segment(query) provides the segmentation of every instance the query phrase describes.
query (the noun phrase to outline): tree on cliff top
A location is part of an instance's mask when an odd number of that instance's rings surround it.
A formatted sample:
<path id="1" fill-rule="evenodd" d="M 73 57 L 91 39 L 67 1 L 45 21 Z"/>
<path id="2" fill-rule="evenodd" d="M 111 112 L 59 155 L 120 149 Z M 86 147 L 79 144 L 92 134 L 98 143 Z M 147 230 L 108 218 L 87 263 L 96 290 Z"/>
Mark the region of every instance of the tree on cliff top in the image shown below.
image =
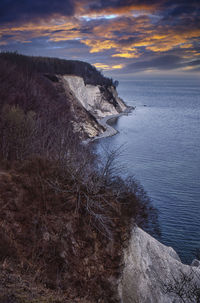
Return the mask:
<path id="1" fill-rule="evenodd" d="M 79 76 L 83 77 L 85 84 L 100 85 L 111 86 L 111 85 L 115 86 L 117 84 L 113 80 L 104 76 L 100 71 L 96 69 L 96 67 L 86 62 L 75 60 L 68 60 L 55 58 L 43 57 L 32 57 L 19 54 L 15 52 L 13 53 L 5 52 L 0 53 L 0 58 L 17 66 L 21 69 L 33 70 L 39 73 L 46 74 L 58 74 L 62 75 L 66 74 Z"/>

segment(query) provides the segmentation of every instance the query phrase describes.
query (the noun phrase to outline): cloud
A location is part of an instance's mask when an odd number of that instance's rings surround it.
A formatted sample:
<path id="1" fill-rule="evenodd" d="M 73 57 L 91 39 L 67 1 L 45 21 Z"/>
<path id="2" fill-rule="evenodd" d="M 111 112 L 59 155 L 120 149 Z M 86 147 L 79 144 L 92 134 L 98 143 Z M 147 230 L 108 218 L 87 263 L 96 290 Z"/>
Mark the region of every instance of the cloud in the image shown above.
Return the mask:
<path id="1" fill-rule="evenodd" d="M 77 59 L 98 62 L 100 68 L 107 70 L 119 69 L 121 71 L 131 68 L 138 70 L 161 69 L 165 70 L 179 68 L 196 69 L 190 63 L 198 60 L 200 56 L 200 3 L 196 0 L 152 0 L 54 0 L 50 1 L 44 0 L 0 0 L 0 49 L 21 50 L 25 52 L 36 49 L 43 54 L 44 50 L 48 49 L 48 53 L 64 57 L 73 56 L 71 45 L 74 41 L 73 51 Z"/>
<path id="2" fill-rule="evenodd" d="M 94 63 L 93 65 L 97 68 L 99 69 L 106 70 L 121 69 L 125 66 L 122 64 L 111 65 L 103 63 Z"/>
<path id="3" fill-rule="evenodd" d="M 117 43 L 111 40 L 105 40 L 101 39 L 97 40 L 92 40 L 92 39 L 90 40 L 81 40 L 83 41 L 81 42 L 90 47 L 90 53 L 95 53 L 100 52 L 105 50 L 109 50 L 113 48 L 117 48 L 118 47 Z"/>
<path id="4" fill-rule="evenodd" d="M 188 66 L 192 66 L 196 67 L 196 66 L 200 65 L 200 58 L 199 60 L 195 60 L 188 63 L 187 62 Z"/>
<path id="5" fill-rule="evenodd" d="M 181 58 L 177 56 L 171 55 L 162 56 L 162 57 L 151 59 L 153 60 L 137 62 L 129 65 L 129 68 L 132 68 L 137 70 L 146 69 L 153 69 L 151 68 L 158 69 L 166 69 L 164 70 L 172 69 L 176 68 L 180 66 Z"/>
<path id="6" fill-rule="evenodd" d="M 20 42 L 29 41 L 31 44 L 32 39 L 41 37 L 45 37 L 49 41 L 65 41 L 70 40 L 77 39 L 81 36 L 80 31 L 80 25 L 75 18 L 61 18 L 57 19 L 51 18 L 45 21 L 39 20 L 36 22 L 31 21 L 27 23 L 12 25 L 12 24 L 7 27 L 0 27 L 0 35 L 1 39 L 6 41 L 9 43 L 13 41 L 22 41 Z"/>
<path id="7" fill-rule="evenodd" d="M 183 0 L 181 1 L 166 1 L 163 3 L 164 5 L 162 13 L 163 19 L 164 20 L 175 24 L 178 20 L 179 23 L 183 17 L 184 20 L 186 18 L 191 21 L 195 19 L 198 19 L 200 8 L 199 2 L 195 0 L 187 1 L 188 0 Z"/>
<path id="8" fill-rule="evenodd" d="M 87 9 L 90 13 L 99 14 L 108 14 L 112 13 L 121 14 L 126 14 L 130 12 L 135 10 L 152 11 L 157 6 L 159 2 L 155 0 L 142 0 L 144 1 L 136 0 L 106 0 L 108 1 L 100 0 L 94 0 L 92 1 L 85 1 L 86 4 L 87 2 Z"/>
<path id="9" fill-rule="evenodd" d="M 137 58 L 141 55 L 140 54 L 136 52 L 131 52 L 133 53 L 129 52 L 123 53 L 124 52 L 121 53 L 113 54 L 112 57 L 116 57 L 127 58 Z"/>
<path id="10" fill-rule="evenodd" d="M 200 65 L 200 60 L 186 61 L 184 60 L 180 57 L 173 55 L 165 55 L 167 56 L 163 56 L 149 60 L 145 61 L 136 62 L 131 64 L 126 67 L 126 70 L 136 71 L 149 70 L 147 69 L 153 70 L 166 70 L 181 69 L 185 69 L 188 67 L 192 67 L 189 69 L 191 69 Z"/>
<path id="11" fill-rule="evenodd" d="M 48 17 L 51 15 L 59 14 L 61 15 L 72 16 L 74 13 L 74 1 L 72 0 L 29 0 L 1 0 L 0 5 L 0 24 L 4 23 L 18 21 L 22 22 L 30 20 L 36 18 L 41 18 Z"/>

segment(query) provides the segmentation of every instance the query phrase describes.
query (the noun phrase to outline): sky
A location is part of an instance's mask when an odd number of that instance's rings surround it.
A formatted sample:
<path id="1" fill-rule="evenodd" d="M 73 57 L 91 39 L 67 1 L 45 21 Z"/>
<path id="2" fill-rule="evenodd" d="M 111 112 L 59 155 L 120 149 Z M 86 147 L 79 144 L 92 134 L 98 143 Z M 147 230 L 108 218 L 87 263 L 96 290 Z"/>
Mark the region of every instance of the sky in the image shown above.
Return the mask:
<path id="1" fill-rule="evenodd" d="M 0 51 L 17 51 L 26 55 L 47 56 L 86 61 L 94 65 L 106 74 L 116 77 L 129 77 L 140 74 L 149 75 L 200 75 L 200 1 L 192 0 L 89 0 L 0 0 Z"/>

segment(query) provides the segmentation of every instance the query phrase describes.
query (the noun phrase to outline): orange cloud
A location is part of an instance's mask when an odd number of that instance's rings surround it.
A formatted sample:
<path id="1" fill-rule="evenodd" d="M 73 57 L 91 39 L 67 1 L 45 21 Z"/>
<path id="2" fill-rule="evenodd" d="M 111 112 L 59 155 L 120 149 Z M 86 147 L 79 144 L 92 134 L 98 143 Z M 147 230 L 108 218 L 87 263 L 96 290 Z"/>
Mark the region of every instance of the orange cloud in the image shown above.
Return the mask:
<path id="1" fill-rule="evenodd" d="M 139 17 L 135 17 L 131 16 L 124 18 L 118 18 L 112 19 L 106 22 L 101 22 L 103 23 L 94 26 L 93 29 L 93 34 L 97 37 L 104 37 L 108 38 L 119 39 L 119 36 L 122 36 L 123 38 L 124 39 L 132 37 L 134 33 L 142 33 L 145 31 L 147 32 L 151 27 L 150 20 L 147 16 Z"/>
<path id="2" fill-rule="evenodd" d="M 101 41 L 103 40 L 82 40 L 80 41 L 90 47 L 90 53 L 94 53 L 99 52 L 106 50 L 107 50 L 118 47 L 117 43 L 113 41 L 107 40 Z"/>
<path id="3" fill-rule="evenodd" d="M 110 70 L 117 69 L 121 69 L 125 66 L 122 64 L 114 65 L 110 65 L 102 63 L 97 63 L 93 64 L 96 68 L 104 70 Z"/>
<path id="4" fill-rule="evenodd" d="M 192 58 L 200 56 L 200 52 L 195 50 L 189 50 L 189 49 L 185 51 L 183 55 L 183 58 L 189 59 L 193 59 Z"/>
<path id="5" fill-rule="evenodd" d="M 137 58 L 141 55 L 138 53 L 130 53 L 126 52 L 128 53 L 121 53 L 113 54 L 112 57 L 116 57 L 127 58 Z"/>
<path id="6" fill-rule="evenodd" d="M 189 43 L 185 43 L 181 45 L 180 44 L 180 48 L 192 48 L 193 46 L 193 44 Z"/>
<path id="7" fill-rule="evenodd" d="M 124 66 L 124 64 L 120 64 L 116 65 L 112 65 L 112 69 L 122 69 Z"/>
<path id="8" fill-rule="evenodd" d="M 164 52 L 169 50 L 173 48 L 176 44 L 175 45 L 173 44 L 174 45 L 164 44 L 157 44 L 159 45 L 154 45 L 146 47 L 147 50 L 150 50 L 154 52 Z"/>
<path id="9" fill-rule="evenodd" d="M 150 37 L 146 42 L 149 42 L 149 45 L 145 48 L 147 49 L 156 52 L 164 52 L 178 47 L 182 48 L 186 48 L 188 49 L 193 47 L 192 43 L 190 43 L 191 40 L 200 36 L 200 30 L 195 30 L 185 29 L 185 31 L 183 34 L 173 31 L 169 32 L 160 39 L 155 38 L 155 36 Z"/>
<path id="10" fill-rule="evenodd" d="M 41 20 L 36 23 L 29 22 L 22 25 L 17 26 L 11 26 L 7 28 L 0 28 L 0 35 L 10 35 L 12 40 L 24 42 L 31 42 L 30 39 L 40 37 L 49 37 L 49 40 L 57 42 L 59 41 L 68 40 L 79 38 L 80 34 L 79 30 L 80 26 L 76 19 L 72 18 L 68 18 L 67 23 L 65 17 L 61 17 L 59 18 L 51 18 L 45 21 L 45 22 Z M 76 28 L 76 30 L 73 29 Z"/>

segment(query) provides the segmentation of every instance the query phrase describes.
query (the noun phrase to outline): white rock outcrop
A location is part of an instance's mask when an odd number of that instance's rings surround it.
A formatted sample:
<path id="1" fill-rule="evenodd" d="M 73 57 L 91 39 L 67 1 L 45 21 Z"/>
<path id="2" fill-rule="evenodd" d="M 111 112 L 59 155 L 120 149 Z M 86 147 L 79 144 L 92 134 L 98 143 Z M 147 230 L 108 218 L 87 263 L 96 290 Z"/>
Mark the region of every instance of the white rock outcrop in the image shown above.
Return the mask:
<path id="1" fill-rule="evenodd" d="M 193 278 L 191 283 L 197 283 L 198 287 L 200 287 L 200 266 L 191 266 L 182 264 L 176 252 L 170 247 L 164 245 L 139 228 L 134 228 L 128 248 L 124 252 L 124 268 L 121 280 L 119 284 L 119 292 L 122 303 L 174 303 L 185 302 L 190 303 L 197 302 L 194 298 L 182 300 L 178 295 L 169 292 L 165 293 L 166 286 L 172 285 L 170 286 L 178 285 L 175 280 L 181 281 L 183 275 Z M 188 295 L 191 288 L 188 282 L 186 283 L 184 292 Z"/>
<path id="2" fill-rule="evenodd" d="M 112 86 L 108 88 L 108 92 L 110 92 L 117 103 L 116 107 L 106 99 L 106 98 L 102 92 L 99 85 L 96 86 L 92 85 L 85 85 L 83 78 L 77 76 L 69 75 L 64 75 L 63 77 L 64 81 L 66 81 L 70 89 L 79 102 L 81 103 L 84 108 L 97 118 L 101 118 L 105 117 L 109 115 L 116 115 L 121 112 L 123 112 L 126 108 L 126 106 L 122 100 L 118 97 L 116 89 Z"/>

